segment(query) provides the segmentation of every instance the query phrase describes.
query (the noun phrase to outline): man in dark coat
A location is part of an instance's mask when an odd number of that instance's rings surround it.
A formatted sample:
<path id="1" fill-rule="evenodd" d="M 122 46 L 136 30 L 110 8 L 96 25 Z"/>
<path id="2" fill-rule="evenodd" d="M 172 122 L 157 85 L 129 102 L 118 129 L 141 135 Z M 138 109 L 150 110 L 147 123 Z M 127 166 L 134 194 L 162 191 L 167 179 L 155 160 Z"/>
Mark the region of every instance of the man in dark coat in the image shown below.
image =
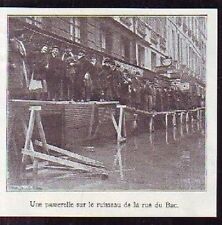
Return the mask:
<path id="1" fill-rule="evenodd" d="M 52 100 L 59 100 L 61 97 L 61 82 L 62 78 L 64 75 L 64 71 L 65 71 L 63 62 L 59 56 L 59 50 L 58 46 L 54 46 L 52 49 L 50 58 L 49 59 L 49 66 L 48 71 L 49 71 L 46 78 L 48 86 L 49 94 L 49 99 Z"/>
<path id="2" fill-rule="evenodd" d="M 114 60 L 110 59 L 109 64 L 109 68 L 110 68 L 107 75 L 107 81 L 108 85 L 107 92 L 107 96 L 109 101 L 112 101 L 117 99 L 117 95 L 116 91 L 115 86 L 118 81 L 118 71 L 116 71 L 116 65 Z"/>
<path id="3" fill-rule="evenodd" d="M 168 95 L 168 91 L 166 87 L 165 88 L 164 87 L 162 91 L 163 93 L 163 99 L 164 97 L 163 102 L 163 111 L 168 111 L 169 109 Z"/>
<path id="4" fill-rule="evenodd" d="M 147 111 L 152 111 L 152 91 L 150 86 L 151 86 L 150 82 L 149 81 L 145 81 L 145 83 L 143 85 L 142 90 L 143 100 L 141 103 L 144 105 L 143 109 L 145 109 Z"/>
<path id="5" fill-rule="evenodd" d="M 9 64 L 8 73 L 8 82 L 9 98 L 26 98 L 28 94 L 29 78 L 28 74 L 28 70 L 26 60 L 27 53 L 26 50 L 23 40 L 24 34 L 24 30 L 18 30 L 20 29 L 13 31 L 12 39 L 11 37 L 9 40 L 9 61 L 8 66 Z"/>
<path id="6" fill-rule="evenodd" d="M 101 72 L 99 73 L 99 77 L 101 85 L 102 92 L 101 97 L 104 100 L 112 100 L 110 99 L 111 97 L 111 93 L 109 85 L 111 81 L 112 77 L 110 65 L 110 60 L 111 59 L 107 58 L 105 59 L 104 59 Z"/>
<path id="7" fill-rule="evenodd" d="M 131 105 L 137 109 L 139 109 L 141 104 L 142 90 L 142 86 L 141 81 L 140 81 L 138 76 L 137 75 L 139 74 L 137 74 L 132 78 L 132 82 L 129 83 L 129 84 L 131 88 L 131 92 L 129 96 L 131 103 Z"/>
<path id="8" fill-rule="evenodd" d="M 157 87 L 156 92 L 156 111 L 160 112 L 161 110 L 162 112 L 163 107 L 162 102 L 163 100 L 162 91 L 160 87 Z"/>
<path id="9" fill-rule="evenodd" d="M 91 60 L 91 62 L 90 60 L 92 66 L 90 67 L 89 72 L 92 82 L 92 87 L 91 100 L 95 101 L 99 101 L 101 97 L 101 85 L 99 77 L 99 73 L 101 72 L 101 66 L 100 68 L 97 62 L 96 56 L 94 55 L 92 55 Z"/>
<path id="10" fill-rule="evenodd" d="M 75 71 L 76 60 L 74 59 L 74 55 L 71 48 L 67 48 L 62 56 L 62 60 L 64 64 L 65 72 L 65 76 L 62 77 L 62 96 L 63 100 L 71 100 L 73 97 L 73 87 L 74 83 Z"/>
<path id="11" fill-rule="evenodd" d="M 126 105 L 129 103 L 129 87 L 132 83 L 132 81 L 130 77 L 129 73 L 127 69 L 124 69 L 123 74 L 123 78 L 121 82 L 120 95 L 120 103 Z"/>
<path id="12" fill-rule="evenodd" d="M 122 77 L 122 73 L 120 69 L 120 65 L 118 64 L 114 65 L 111 65 L 111 70 L 113 71 L 111 71 L 113 79 L 112 77 L 112 92 L 113 100 L 115 101 L 119 101 L 120 97 L 120 86 Z"/>
<path id="13" fill-rule="evenodd" d="M 171 86 L 168 92 L 169 100 L 169 104 L 170 108 L 168 109 L 172 110 L 176 110 L 177 108 L 177 98 L 175 89 L 172 87 Z"/>
<path id="14" fill-rule="evenodd" d="M 75 84 L 76 70 L 76 66 L 77 62 L 75 58 L 71 56 L 65 59 L 66 66 L 65 71 L 65 82 L 63 84 L 65 99 L 68 100 L 74 100 L 75 98 L 74 88 Z"/>
<path id="15" fill-rule="evenodd" d="M 86 75 L 89 71 L 91 67 L 91 63 L 86 59 L 86 54 L 84 50 L 81 50 L 78 55 L 78 60 L 76 66 L 76 74 L 74 83 L 75 85 L 74 90 L 75 88 L 75 100 L 78 101 L 82 101 L 86 100 L 85 85 L 85 77 Z"/>

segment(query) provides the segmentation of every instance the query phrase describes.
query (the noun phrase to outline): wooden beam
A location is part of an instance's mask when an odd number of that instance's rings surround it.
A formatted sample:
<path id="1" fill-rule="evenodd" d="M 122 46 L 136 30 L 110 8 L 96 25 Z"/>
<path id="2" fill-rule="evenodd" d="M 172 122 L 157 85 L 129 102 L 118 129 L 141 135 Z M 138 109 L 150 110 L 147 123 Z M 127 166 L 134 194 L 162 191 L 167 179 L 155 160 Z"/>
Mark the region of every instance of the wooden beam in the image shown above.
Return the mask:
<path id="1" fill-rule="evenodd" d="M 61 166 L 53 165 L 45 165 L 44 168 L 48 169 L 63 170 L 75 170 L 73 171 L 77 170 L 71 167 L 63 166 L 59 165 Z"/>
<path id="2" fill-rule="evenodd" d="M 35 105 L 39 106 L 52 105 L 88 105 L 95 104 L 103 106 L 115 106 L 120 103 L 117 101 L 106 101 L 102 102 L 96 101 L 83 102 L 67 101 L 51 101 L 33 100 L 29 100 L 17 99 L 13 99 L 8 102 L 17 103 L 21 105 Z"/>
<path id="3" fill-rule="evenodd" d="M 35 120 L 35 111 L 33 110 L 31 110 L 30 116 L 29 123 L 25 139 L 25 144 L 24 148 L 26 149 L 30 149 L 30 143 L 33 131 Z M 23 154 L 22 161 L 24 163 L 26 158 Z"/>
<path id="4" fill-rule="evenodd" d="M 183 123 L 183 116 L 184 112 L 181 112 L 180 115 L 180 122 L 182 126 Z"/>
<path id="5" fill-rule="evenodd" d="M 202 110 L 200 108 L 200 112 L 199 117 L 201 118 L 199 118 L 201 123 L 202 119 Z"/>
<path id="6" fill-rule="evenodd" d="M 150 133 L 153 132 L 153 121 L 155 116 L 154 115 L 150 117 L 149 128 Z"/>
<path id="7" fill-rule="evenodd" d="M 94 124 L 95 112 L 95 104 L 92 105 L 92 110 L 91 115 L 89 128 L 88 137 L 89 139 L 92 135 L 93 125 Z"/>
<path id="8" fill-rule="evenodd" d="M 120 112 L 118 125 L 117 140 L 118 141 L 120 141 L 122 136 L 122 128 L 123 114 L 123 107 L 120 107 Z"/>
<path id="9" fill-rule="evenodd" d="M 77 154 L 63 149 L 49 144 L 47 144 L 48 149 L 55 152 L 68 156 L 74 159 L 84 163 L 85 164 L 94 166 L 99 167 L 105 168 L 102 162 L 100 162 L 90 158 Z M 42 147 L 43 146 L 42 142 L 41 142 L 37 140 L 35 140 L 35 144 L 38 146 Z"/>
<path id="10" fill-rule="evenodd" d="M 38 159 L 36 158 L 34 158 L 33 165 L 33 176 L 35 179 L 38 173 Z"/>
<path id="11" fill-rule="evenodd" d="M 176 126 L 176 113 L 174 113 L 172 118 L 173 126 Z"/>
<path id="12" fill-rule="evenodd" d="M 177 140 L 176 135 L 177 128 L 174 126 L 173 129 L 173 139 L 176 141 Z"/>
<path id="13" fill-rule="evenodd" d="M 24 115 L 21 115 L 20 118 L 23 128 L 23 132 L 25 137 L 26 137 L 27 131 L 28 130 L 25 120 Z M 30 150 L 33 151 L 34 151 L 34 148 L 32 140 L 30 138 Z M 25 160 L 25 157 L 23 154 L 22 162 L 26 161 Z M 34 160 L 34 159 L 32 156 L 31 159 L 32 163 Z"/>
<path id="14" fill-rule="evenodd" d="M 187 111 L 186 114 L 186 123 L 190 122 L 189 121 L 189 111 Z"/>
<path id="15" fill-rule="evenodd" d="M 103 174 L 108 176 L 108 174 L 106 170 L 93 167 L 76 162 L 71 161 L 69 160 L 58 158 L 59 157 L 52 156 L 38 152 L 34 151 L 34 152 L 29 151 L 31 150 L 27 150 L 23 149 L 22 153 L 26 155 L 32 156 L 32 157 L 47 161 L 52 162 L 57 164 L 66 166 L 71 167 L 77 170 L 94 173 L 99 174 Z"/>
<path id="16" fill-rule="evenodd" d="M 23 128 L 24 135 L 26 136 L 28 128 L 27 127 L 26 123 L 25 122 L 25 118 L 24 120 L 23 116 L 19 119 L 21 119 L 21 121 Z M 30 150 L 33 151 L 34 151 L 34 149 L 33 144 L 31 139 L 30 142 Z"/>
<path id="17" fill-rule="evenodd" d="M 167 131 L 168 125 L 168 113 L 166 113 L 165 116 L 165 125 Z"/>
<path id="18" fill-rule="evenodd" d="M 100 127 L 105 117 L 105 114 L 107 110 L 107 108 L 104 108 L 102 114 L 101 118 L 99 118 L 99 112 L 98 115 L 98 123 L 95 129 L 95 131 L 93 137 L 94 139 L 96 137 Z"/>
<path id="19" fill-rule="evenodd" d="M 43 144 L 43 148 L 46 153 L 48 153 L 48 148 L 46 140 L 45 134 L 41 120 L 41 117 L 39 111 L 37 111 L 36 114 L 36 119 L 38 130 L 39 130 L 40 138 Z"/>
<path id="20" fill-rule="evenodd" d="M 111 118 L 115 129 L 118 134 L 118 126 L 112 111 L 110 111 Z"/>
<path id="21" fill-rule="evenodd" d="M 126 137 L 127 136 L 126 129 L 126 115 L 124 112 L 123 117 L 123 136 Z"/>
<path id="22" fill-rule="evenodd" d="M 46 161 L 42 162 L 39 162 L 38 165 L 39 170 L 41 168 L 43 168 L 48 165 L 48 162 Z M 33 169 L 33 164 L 28 164 L 30 165 L 26 165 L 26 170 L 30 170 Z"/>

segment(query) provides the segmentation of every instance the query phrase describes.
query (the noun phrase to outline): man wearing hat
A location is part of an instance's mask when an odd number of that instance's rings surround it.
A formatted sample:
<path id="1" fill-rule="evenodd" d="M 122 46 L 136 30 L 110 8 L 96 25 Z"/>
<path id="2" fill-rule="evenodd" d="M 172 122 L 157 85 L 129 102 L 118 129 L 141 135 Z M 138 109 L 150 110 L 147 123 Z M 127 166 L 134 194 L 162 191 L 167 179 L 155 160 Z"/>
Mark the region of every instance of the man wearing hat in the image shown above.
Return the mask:
<path id="1" fill-rule="evenodd" d="M 73 99 L 74 95 L 73 91 L 74 79 L 75 75 L 75 71 L 76 59 L 75 61 L 74 55 L 71 48 L 66 48 L 65 51 L 62 56 L 62 61 L 64 65 L 65 70 L 65 74 L 62 78 L 62 92 L 63 96 L 62 96 L 64 100 L 68 100 Z"/>
<path id="2" fill-rule="evenodd" d="M 129 100 L 129 86 L 132 82 L 132 81 L 129 76 L 129 71 L 126 69 L 124 69 L 123 73 L 123 77 L 121 78 L 123 78 L 121 82 L 120 95 L 120 103 L 123 104 L 128 104 Z"/>
<path id="3" fill-rule="evenodd" d="M 75 84 L 74 82 L 76 74 L 76 67 L 77 61 L 74 56 L 70 56 L 64 59 L 65 67 L 65 78 L 63 83 L 64 87 L 63 85 L 64 96 L 65 100 L 74 100 L 74 96 L 75 96 L 74 92 L 74 88 Z"/>
<path id="4" fill-rule="evenodd" d="M 101 85 L 100 80 L 98 74 L 99 74 L 101 70 L 101 66 L 100 68 L 97 62 L 97 59 L 95 55 L 92 55 L 90 60 L 92 67 L 91 65 L 90 70 L 89 72 L 91 77 L 92 83 L 92 87 L 91 100 L 98 101 L 100 100 L 101 94 Z"/>
<path id="5" fill-rule="evenodd" d="M 74 86 L 75 92 L 75 100 L 77 101 L 81 101 L 86 100 L 87 96 L 86 97 L 85 82 L 85 77 L 87 80 L 87 76 L 89 72 L 91 65 L 91 64 L 86 58 L 86 53 L 84 50 L 80 50 L 78 54 L 78 59 L 76 67 L 76 75 L 74 83 L 75 83 L 75 88 Z"/>
<path id="6" fill-rule="evenodd" d="M 116 73 L 115 72 L 115 66 L 116 68 L 115 61 L 112 59 L 110 59 L 108 63 L 109 67 L 107 78 L 107 84 L 108 82 L 107 91 L 107 99 L 111 101 L 117 98 L 114 87 L 114 81 Z"/>
<path id="7" fill-rule="evenodd" d="M 120 86 L 122 77 L 122 73 L 120 69 L 120 65 L 115 63 L 114 61 L 109 64 L 111 64 L 112 82 L 111 88 L 113 100 L 118 101 L 119 101 L 120 95 Z"/>
<path id="8" fill-rule="evenodd" d="M 21 29 L 18 29 L 12 32 L 12 36 L 9 40 L 9 66 L 8 73 L 9 71 L 8 84 L 9 94 L 10 98 L 21 98 L 25 97 L 28 93 L 29 80 L 26 59 L 27 54 L 25 46 L 23 42 L 24 34 L 25 30 Z"/>
<path id="9" fill-rule="evenodd" d="M 111 100 L 111 93 L 110 84 L 112 77 L 110 65 L 111 59 L 109 58 L 105 58 L 102 65 L 102 69 L 100 73 L 99 72 L 99 77 L 101 85 L 101 98 L 104 100 Z"/>
<path id="10" fill-rule="evenodd" d="M 59 47 L 56 45 L 55 44 L 52 48 L 51 53 L 49 60 L 48 72 L 47 77 L 47 82 L 49 93 L 49 99 L 52 100 L 59 100 L 61 97 L 61 82 L 62 78 L 65 74 L 64 73 L 65 70 L 64 65 L 60 57 L 59 56 Z"/>

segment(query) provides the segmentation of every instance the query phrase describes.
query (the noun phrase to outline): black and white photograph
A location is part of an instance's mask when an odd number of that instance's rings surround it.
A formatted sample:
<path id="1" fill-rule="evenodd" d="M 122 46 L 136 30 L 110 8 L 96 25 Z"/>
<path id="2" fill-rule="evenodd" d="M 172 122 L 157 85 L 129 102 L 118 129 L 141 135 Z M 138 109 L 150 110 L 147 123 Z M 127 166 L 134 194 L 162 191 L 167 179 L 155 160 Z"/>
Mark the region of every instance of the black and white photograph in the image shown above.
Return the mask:
<path id="1" fill-rule="evenodd" d="M 174 191 L 179 192 L 206 191 L 207 187 L 206 182 L 207 176 L 205 143 L 206 139 L 206 79 L 209 75 L 206 70 L 208 33 L 207 26 L 207 15 L 101 16 L 41 15 L 32 15 L 16 16 L 8 16 L 7 25 L 8 44 L 7 83 L 7 192 L 52 191 L 56 192 L 113 191 Z"/>

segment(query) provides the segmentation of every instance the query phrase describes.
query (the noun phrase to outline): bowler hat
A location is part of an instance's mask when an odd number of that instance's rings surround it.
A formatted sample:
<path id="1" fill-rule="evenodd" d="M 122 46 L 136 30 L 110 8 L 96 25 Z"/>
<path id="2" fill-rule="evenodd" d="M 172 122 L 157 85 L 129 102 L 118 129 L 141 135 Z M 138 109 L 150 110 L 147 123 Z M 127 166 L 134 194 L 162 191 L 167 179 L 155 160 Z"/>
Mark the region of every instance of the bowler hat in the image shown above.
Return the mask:
<path id="1" fill-rule="evenodd" d="M 57 48 L 58 49 L 60 48 L 56 45 L 53 45 L 52 48 L 53 49 Z"/>
<path id="2" fill-rule="evenodd" d="M 110 61 L 110 58 L 105 58 L 104 61 L 104 63 L 110 63 L 111 59 Z"/>

